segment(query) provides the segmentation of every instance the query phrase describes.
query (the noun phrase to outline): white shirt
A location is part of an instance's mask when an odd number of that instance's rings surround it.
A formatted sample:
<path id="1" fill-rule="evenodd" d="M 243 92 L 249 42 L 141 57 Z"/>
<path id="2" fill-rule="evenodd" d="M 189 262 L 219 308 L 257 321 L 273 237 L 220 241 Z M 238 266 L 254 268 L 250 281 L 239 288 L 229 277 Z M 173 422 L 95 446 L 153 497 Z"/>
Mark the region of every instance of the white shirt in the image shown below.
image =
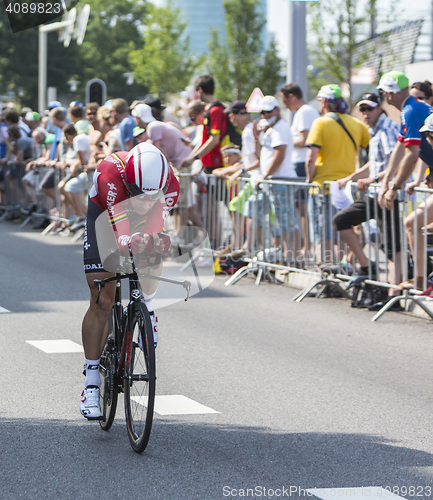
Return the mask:
<path id="1" fill-rule="evenodd" d="M 257 160 L 257 157 L 255 149 L 255 138 L 253 132 L 253 127 L 252 123 L 248 123 L 242 132 L 242 147 L 241 151 L 243 163 L 245 167 L 248 167 Z M 252 178 L 260 174 L 259 169 L 255 169 L 248 172 Z"/>
<path id="2" fill-rule="evenodd" d="M 89 137 L 87 134 L 83 133 L 75 136 L 73 140 L 73 149 L 76 153 L 80 152 L 80 151 L 84 153 L 85 159 L 85 164 L 87 164 L 90 158 L 91 151 L 90 150 L 90 146 Z"/>
<path id="3" fill-rule="evenodd" d="M 274 155 L 274 150 L 277 146 L 286 145 L 286 153 L 283 161 L 278 170 L 272 174 L 272 178 L 293 178 L 297 177 L 295 169 L 292 161 L 293 145 L 292 136 L 289 125 L 287 123 L 284 119 L 280 119 L 273 127 L 271 127 L 261 134 L 260 141 L 262 145 L 260 153 L 260 172 L 265 176 L 268 170 L 271 161 Z"/>
<path id="4" fill-rule="evenodd" d="M 298 110 L 293 117 L 293 121 L 291 127 L 291 132 L 294 139 L 298 137 L 302 131 L 309 131 L 314 120 L 320 116 L 319 112 L 317 110 L 306 104 L 303 104 Z M 303 148 L 294 147 L 292 155 L 292 159 L 293 163 L 302 163 L 306 161 L 306 159 L 308 148 L 305 147 Z"/>

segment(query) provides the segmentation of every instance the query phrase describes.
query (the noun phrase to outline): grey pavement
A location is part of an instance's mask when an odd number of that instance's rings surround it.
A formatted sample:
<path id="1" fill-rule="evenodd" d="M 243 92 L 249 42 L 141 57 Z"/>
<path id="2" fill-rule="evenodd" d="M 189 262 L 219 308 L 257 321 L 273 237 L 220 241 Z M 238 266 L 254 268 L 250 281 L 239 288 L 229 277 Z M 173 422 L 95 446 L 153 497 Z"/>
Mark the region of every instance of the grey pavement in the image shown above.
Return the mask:
<path id="1" fill-rule="evenodd" d="M 40 235 L 5 222 L 0 225 L 0 306 L 12 312 L 0 314 L 0 336 L 2 351 L 0 418 L 0 498 L 9 499 L 165 499 L 176 500 L 240 498 L 306 498 L 305 488 L 392 487 L 401 497 L 430 499 L 433 494 L 433 422 L 432 385 L 433 323 L 402 313 L 389 313 L 376 323 L 370 323 L 374 313 L 351 308 L 348 300 L 307 298 L 300 304 L 291 301 L 297 290 L 265 283 L 256 288 L 252 279 L 245 278 L 229 289 L 218 276 L 212 286 L 191 300 L 159 310 L 160 342 L 157 351 L 157 395 L 183 395 L 219 412 L 210 414 L 180 415 L 156 415 L 148 448 L 139 456 L 129 448 L 121 396 L 113 428 L 107 433 L 79 415 L 79 399 L 83 384 L 83 353 L 46 354 L 26 341 L 68 339 L 80 345 L 81 321 L 87 306 L 88 293 L 82 269 L 81 243 L 73 244 L 66 238 Z"/>

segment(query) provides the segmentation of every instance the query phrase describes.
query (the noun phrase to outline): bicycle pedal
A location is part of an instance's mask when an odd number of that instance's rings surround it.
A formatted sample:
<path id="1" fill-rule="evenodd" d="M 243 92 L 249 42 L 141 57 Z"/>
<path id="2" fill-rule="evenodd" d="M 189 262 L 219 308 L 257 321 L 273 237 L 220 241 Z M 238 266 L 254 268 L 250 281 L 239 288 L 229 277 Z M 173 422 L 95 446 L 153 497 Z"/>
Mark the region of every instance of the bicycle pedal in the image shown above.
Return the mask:
<path id="1" fill-rule="evenodd" d="M 101 415 L 100 417 L 86 417 L 85 415 L 86 420 L 91 421 L 103 421 L 104 419 L 105 418 Z"/>

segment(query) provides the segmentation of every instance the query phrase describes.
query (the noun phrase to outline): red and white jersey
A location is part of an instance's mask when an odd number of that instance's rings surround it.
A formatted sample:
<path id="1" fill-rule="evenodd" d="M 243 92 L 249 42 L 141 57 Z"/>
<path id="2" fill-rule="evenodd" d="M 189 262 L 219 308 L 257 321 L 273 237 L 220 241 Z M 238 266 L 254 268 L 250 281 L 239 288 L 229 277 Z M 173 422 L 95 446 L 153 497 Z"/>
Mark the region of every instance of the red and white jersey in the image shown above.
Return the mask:
<path id="1" fill-rule="evenodd" d="M 124 182 L 125 176 L 125 165 L 128 152 L 116 152 L 105 158 L 99 165 L 94 174 L 93 185 L 89 194 L 90 199 L 100 208 L 108 213 L 108 217 L 115 235 L 118 248 L 123 251 L 128 251 L 131 236 L 137 233 L 141 233 L 151 235 L 163 231 L 165 220 L 177 201 L 179 194 L 179 183 L 170 166 L 171 175 L 167 192 L 161 199 L 157 200 L 149 212 L 143 216 L 133 212 L 132 205 L 129 199 L 129 193 Z"/>

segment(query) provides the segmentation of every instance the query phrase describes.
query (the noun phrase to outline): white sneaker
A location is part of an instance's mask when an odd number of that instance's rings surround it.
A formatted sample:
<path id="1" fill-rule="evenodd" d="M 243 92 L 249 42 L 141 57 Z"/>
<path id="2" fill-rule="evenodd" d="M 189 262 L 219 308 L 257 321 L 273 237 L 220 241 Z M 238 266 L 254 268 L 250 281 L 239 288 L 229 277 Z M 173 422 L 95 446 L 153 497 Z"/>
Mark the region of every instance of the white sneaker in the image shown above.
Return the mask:
<path id="1" fill-rule="evenodd" d="M 99 397 L 100 391 L 98 387 L 94 386 L 89 386 L 83 390 L 81 398 L 80 411 L 83 416 L 89 420 L 96 420 L 101 418 L 101 413 Z"/>
<path id="2" fill-rule="evenodd" d="M 152 326 L 154 341 L 154 346 L 156 349 L 158 342 L 158 327 L 157 325 L 158 319 L 155 314 L 154 312 L 150 312 L 150 315 Z"/>

